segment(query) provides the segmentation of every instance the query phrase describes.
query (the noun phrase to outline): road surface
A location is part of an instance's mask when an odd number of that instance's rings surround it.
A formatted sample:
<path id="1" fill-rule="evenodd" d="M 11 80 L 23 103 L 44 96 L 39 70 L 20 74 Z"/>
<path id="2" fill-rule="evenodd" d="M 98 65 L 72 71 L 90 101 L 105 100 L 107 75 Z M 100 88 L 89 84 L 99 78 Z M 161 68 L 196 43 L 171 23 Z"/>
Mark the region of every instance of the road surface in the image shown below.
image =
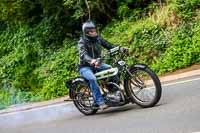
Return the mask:
<path id="1" fill-rule="evenodd" d="M 156 107 L 150 108 L 146 108 L 144 109 L 137 106 L 138 105 L 131 104 L 124 106 L 115 108 L 111 108 L 103 112 L 100 112 L 95 115 L 91 116 L 85 116 L 80 113 L 71 103 L 65 103 L 57 105 L 53 105 L 48 107 L 37 108 L 32 110 L 7 114 L 0 115 L 0 133 L 191 133 L 200 132 L 200 76 L 196 76 L 194 77 L 185 79 L 164 84 L 163 85 L 163 93 L 160 101 Z"/>

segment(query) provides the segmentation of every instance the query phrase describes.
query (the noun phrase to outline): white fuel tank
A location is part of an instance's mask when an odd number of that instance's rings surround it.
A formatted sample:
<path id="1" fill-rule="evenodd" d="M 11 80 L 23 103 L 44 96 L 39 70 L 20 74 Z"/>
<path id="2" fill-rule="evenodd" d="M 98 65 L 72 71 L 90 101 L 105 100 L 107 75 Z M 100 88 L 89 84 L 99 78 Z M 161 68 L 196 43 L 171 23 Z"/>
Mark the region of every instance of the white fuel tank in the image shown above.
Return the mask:
<path id="1" fill-rule="evenodd" d="M 98 72 L 95 74 L 95 75 L 97 79 L 101 79 L 113 76 L 117 74 L 118 72 L 118 68 L 116 67 L 117 68 L 112 68 Z"/>

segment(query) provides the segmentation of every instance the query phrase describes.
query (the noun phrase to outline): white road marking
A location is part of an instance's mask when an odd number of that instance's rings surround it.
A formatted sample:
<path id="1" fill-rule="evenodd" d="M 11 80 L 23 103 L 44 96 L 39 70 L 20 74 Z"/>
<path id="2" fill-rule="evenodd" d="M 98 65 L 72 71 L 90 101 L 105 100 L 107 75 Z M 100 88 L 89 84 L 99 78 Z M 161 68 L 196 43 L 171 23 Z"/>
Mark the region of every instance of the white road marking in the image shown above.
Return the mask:
<path id="1" fill-rule="evenodd" d="M 37 108 L 31 108 L 33 109 L 19 111 L 7 113 L 8 114 L 0 114 L 0 116 L 6 116 L 20 113 L 25 112 L 30 112 L 44 109 L 51 108 L 55 107 L 62 106 L 70 104 L 72 104 L 72 102 L 64 102 L 66 103 L 61 103 L 57 104 L 44 106 L 42 107 L 37 107 L 39 108 L 35 107 Z"/>
<path id="2" fill-rule="evenodd" d="M 173 85 L 177 84 L 181 84 L 193 81 L 200 80 L 200 78 L 196 78 L 194 79 L 186 80 L 173 83 L 163 84 L 162 87 L 170 86 Z"/>

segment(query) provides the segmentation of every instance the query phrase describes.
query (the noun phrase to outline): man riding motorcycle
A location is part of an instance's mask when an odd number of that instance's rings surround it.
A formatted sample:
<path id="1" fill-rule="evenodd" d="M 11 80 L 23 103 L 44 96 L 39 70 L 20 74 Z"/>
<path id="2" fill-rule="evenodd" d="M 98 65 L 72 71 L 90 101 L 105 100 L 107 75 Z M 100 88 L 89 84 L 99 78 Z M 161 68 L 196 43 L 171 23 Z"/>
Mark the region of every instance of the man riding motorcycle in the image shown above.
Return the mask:
<path id="1" fill-rule="evenodd" d="M 101 54 L 102 48 L 111 49 L 115 47 L 115 46 L 106 40 L 102 37 L 98 35 L 95 24 L 91 21 L 86 21 L 82 26 L 82 33 L 83 33 L 78 43 L 79 57 L 79 62 L 78 69 L 81 76 L 82 76 L 89 81 L 90 88 L 92 92 L 94 99 L 95 103 L 94 105 L 95 107 L 99 107 L 102 110 L 107 108 L 109 106 L 105 104 L 105 103 L 100 91 L 99 84 L 98 86 L 97 80 L 94 74 L 95 71 L 100 71 L 105 70 L 111 68 L 111 66 L 107 64 L 101 62 L 100 57 L 101 59 Z M 119 90 L 115 88 L 115 90 L 113 87 L 113 96 L 119 95 Z M 127 53 L 129 49 L 125 48 L 121 48 L 120 50 L 123 52 Z M 116 76 L 112 79 L 117 83 L 119 83 L 118 77 Z"/>

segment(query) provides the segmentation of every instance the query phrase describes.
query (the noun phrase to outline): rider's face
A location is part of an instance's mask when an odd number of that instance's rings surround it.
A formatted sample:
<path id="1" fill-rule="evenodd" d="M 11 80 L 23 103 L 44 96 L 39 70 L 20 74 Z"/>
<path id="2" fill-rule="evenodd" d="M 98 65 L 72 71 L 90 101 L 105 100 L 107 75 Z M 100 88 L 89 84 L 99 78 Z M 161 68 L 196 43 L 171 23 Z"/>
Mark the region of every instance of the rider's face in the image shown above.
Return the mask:
<path id="1" fill-rule="evenodd" d="M 90 29 L 88 32 L 89 35 L 92 36 L 97 36 L 97 34 L 96 29 Z"/>

